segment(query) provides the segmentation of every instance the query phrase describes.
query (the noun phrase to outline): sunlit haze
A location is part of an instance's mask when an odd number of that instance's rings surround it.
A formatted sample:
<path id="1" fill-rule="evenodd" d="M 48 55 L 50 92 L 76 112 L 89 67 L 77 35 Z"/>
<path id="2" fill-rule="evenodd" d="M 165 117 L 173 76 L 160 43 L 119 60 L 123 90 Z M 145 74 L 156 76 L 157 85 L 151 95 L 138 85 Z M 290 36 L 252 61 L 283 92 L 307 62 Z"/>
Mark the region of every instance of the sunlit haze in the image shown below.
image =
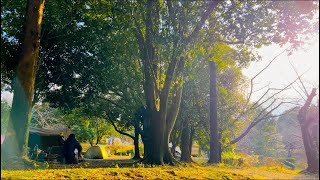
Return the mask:
<path id="1" fill-rule="evenodd" d="M 302 75 L 302 80 L 305 86 L 310 94 L 312 88 L 319 87 L 319 42 L 317 36 L 311 44 L 304 47 L 304 48 L 294 52 L 293 54 L 289 56 L 285 53 L 281 54 L 267 69 L 254 80 L 254 84 L 253 91 L 257 90 L 265 86 L 272 88 L 282 88 L 292 82 L 298 77 L 293 68 L 292 65 L 295 67 L 299 75 Z M 272 45 L 270 46 L 261 48 L 258 52 L 262 57 L 262 61 L 256 62 L 252 62 L 248 68 L 243 71 L 246 76 L 250 79 L 265 67 L 271 60 L 286 48 L 281 48 L 277 45 Z M 303 95 L 301 90 L 298 85 L 300 81 L 297 81 L 292 88 L 283 92 L 281 97 L 293 98 L 297 98 L 302 99 L 297 90 Z M 252 100 L 257 100 L 266 89 L 257 92 L 252 95 Z M 315 101 L 319 98 L 315 98 L 314 102 Z M 283 106 L 282 110 L 285 108 Z"/>

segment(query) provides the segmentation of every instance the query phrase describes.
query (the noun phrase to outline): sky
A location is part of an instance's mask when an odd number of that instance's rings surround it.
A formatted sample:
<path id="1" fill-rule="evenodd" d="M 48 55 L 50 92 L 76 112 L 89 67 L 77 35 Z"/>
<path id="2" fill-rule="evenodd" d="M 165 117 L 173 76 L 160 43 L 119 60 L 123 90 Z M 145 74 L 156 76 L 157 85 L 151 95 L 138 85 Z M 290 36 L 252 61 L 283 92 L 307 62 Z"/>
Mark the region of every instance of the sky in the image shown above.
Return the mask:
<path id="1" fill-rule="evenodd" d="M 299 75 L 303 74 L 301 78 L 309 94 L 313 88 L 319 88 L 319 37 L 315 37 L 313 41 L 308 45 L 305 46 L 303 51 L 302 49 L 295 52 L 289 57 L 286 52 L 276 58 L 270 66 L 261 74 L 254 80 L 254 86 L 253 90 L 257 90 L 262 88 L 266 86 L 272 88 L 282 88 L 292 82 L 298 77 L 293 68 L 292 65 L 295 67 Z M 262 48 L 258 50 L 259 54 L 262 56 L 262 60 L 258 62 L 251 63 L 249 67 L 243 71 L 244 75 L 250 79 L 260 71 L 277 55 L 282 52 L 286 48 L 281 48 L 277 45 L 270 45 L 272 46 Z M 295 82 L 292 88 L 281 93 L 281 97 L 292 98 L 297 98 L 302 99 L 301 95 L 296 91 L 299 91 L 302 95 L 302 92 L 299 87 L 299 81 Z M 256 100 L 265 92 L 267 88 L 257 92 L 252 95 L 252 100 Z M 281 111 L 293 106 L 288 106 L 286 105 L 279 109 Z M 318 97 L 314 99 L 315 103 Z"/>

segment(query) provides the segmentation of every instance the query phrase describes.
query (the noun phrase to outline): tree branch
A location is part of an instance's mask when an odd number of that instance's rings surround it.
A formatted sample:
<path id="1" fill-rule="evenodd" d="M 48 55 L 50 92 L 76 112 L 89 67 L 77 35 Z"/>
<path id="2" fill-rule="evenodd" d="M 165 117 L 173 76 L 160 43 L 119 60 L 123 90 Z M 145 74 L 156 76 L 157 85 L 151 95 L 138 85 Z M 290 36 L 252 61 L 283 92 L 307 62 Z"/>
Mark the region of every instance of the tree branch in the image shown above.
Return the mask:
<path id="1" fill-rule="evenodd" d="M 278 117 L 289 113 L 295 110 L 297 108 L 292 108 L 292 109 L 281 114 L 277 115 L 267 116 L 273 111 L 278 108 L 281 104 L 285 103 L 287 102 L 282 102 L 275 108 L 274 108 L 271 110 L 266 114 L 262 117 L 255 120 L 249 125 L 245 131 L 236 138 L 235 139 L 231 141 L 229 145 L 237 143 L 239 141 L 249 133 L 251 129 L 255 126 L 260 122 L 263 120 L 267 119 L 272 118 Z"/>
<path id="2" fill-rule="evenodd" d="M 211 1 L 208 6 L 208 9 L 203 13 L 201 18 L 200 20 L 190 35 L 185 39 L 185 43 L 187 44 L 195 38 L 201 29 L 203 25 L 210 15 L 214 8 L 218 5 L 219 1 Z"/>
<path id="3" fill-rule="evenodd" d="M 125 110 L 126 108 L 123 106 L 122 106 L 115 102 L 109 99 L 101 97 L 99 97 L 101 100 L 105 100 L 118 107 L 121 109 Z"/>
<path id="4" fill-rule="evenodd" d="M 251 77 L 250 84 L 250 92 L 247 99 L 245 107 L 246 106 L 247 106 L 250 101 L 251 95 L 252 97 L 253 85 L 253 80 L 257 77 L 271 65 L 273 61 L 274 62 L 282 53 L 283 55 L 284 51 L 285 53 L 288 48 L 284 50 L 275 56 L 265 67 L 261 70 L 252 78 Z"/>
<path id="5" fill-rule="evenodd" d="M 304 84 L 301 79 L 297 71 L 297 70 L 291 62 L 290 63 L 290 64 L 293 69 L 298 77 L 299 80 L 303 88 L 304 94 L 305 92 L 306 97 L 310 96 L 309 95 L 307 91 L 305 86 L 304 85 Z"/>
<path id="6" fill-rule="evenodd" d="M 129 137 L 133 139 L 134 139 L 134 136 L 133 136 L 118 129 L 113 121 L 109 118 L 104 118 L 106 119 L 110 122 L 116 131 L 121 134 Z"/>

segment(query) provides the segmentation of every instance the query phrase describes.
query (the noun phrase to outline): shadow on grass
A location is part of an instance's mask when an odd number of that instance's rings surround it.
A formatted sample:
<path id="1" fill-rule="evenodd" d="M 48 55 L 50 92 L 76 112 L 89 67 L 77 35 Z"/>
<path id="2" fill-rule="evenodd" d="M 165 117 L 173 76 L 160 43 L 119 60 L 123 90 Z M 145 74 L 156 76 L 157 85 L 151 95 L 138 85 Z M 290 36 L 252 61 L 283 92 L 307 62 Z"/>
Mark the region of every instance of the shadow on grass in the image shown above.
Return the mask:
<path id="1" fill-rule="evenodd" d="M 133 167 L 136 162 L 138 162 L 138 160 L 126 159 L 115 159 L 111 160 L 105 159 L 85 159 L 84 161 L 77 164 L 67 164 L 53 163 L 49 163 L 49 168 L 47 169 L 57 169 L 76 168 L 106 168 L 129 167 Z"/>

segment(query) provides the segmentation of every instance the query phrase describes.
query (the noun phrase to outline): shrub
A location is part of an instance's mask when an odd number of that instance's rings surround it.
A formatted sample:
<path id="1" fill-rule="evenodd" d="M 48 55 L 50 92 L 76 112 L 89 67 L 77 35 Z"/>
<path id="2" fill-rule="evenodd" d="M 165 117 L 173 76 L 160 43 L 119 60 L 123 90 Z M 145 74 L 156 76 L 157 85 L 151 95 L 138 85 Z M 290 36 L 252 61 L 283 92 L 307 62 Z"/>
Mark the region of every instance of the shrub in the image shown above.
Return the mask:
<path id="1" fill-rule="evenodd" d="M 235 166 L 242 166 L 244 163 L 244 158 L 240 155 L 233 152 L 229 152 L 231 151 L 227 152 L 222 152 L 222 162 L 225 164 Z"/>
<path id="2" fill-rule="evenodd" d="M 277 159 L 282 163 L 283 163 L 283 165 L 292 170 L 294 170 L 296 167 L 295 162 L 296 164 L 296 159 L 294 158 L 279 158 L 281 159 Z"/>
<path id="3" fill-rule="evenodd" d="M 283 166 L 281 162 L 276 159 L 272 157 L 265 157 L 261 156 L 260 158 L 259 165 L 262 166 Z"/>
<path id="4" fill-rule="evenodd" d="M 255 155 L 251 155 L 245 154 L 239 153 L 241 154 L 237 154 L 242 157 L 243 162 L 242 166 L 250 167 L 253 166 L 258 166 L 259 164 L 259 156 Z"/>

